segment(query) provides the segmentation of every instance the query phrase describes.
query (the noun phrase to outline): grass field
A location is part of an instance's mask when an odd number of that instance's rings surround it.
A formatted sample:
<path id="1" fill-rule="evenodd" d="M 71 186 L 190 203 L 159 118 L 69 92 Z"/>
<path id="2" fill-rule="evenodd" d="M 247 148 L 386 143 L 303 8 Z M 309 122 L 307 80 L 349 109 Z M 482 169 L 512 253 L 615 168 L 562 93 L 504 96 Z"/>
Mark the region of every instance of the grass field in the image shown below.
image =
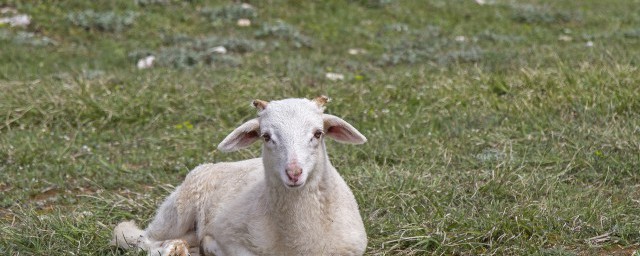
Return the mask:
<path id="1" fill-rule="evenodd" d="M 107 1 L 7 1 L 1 18 L 24 13 L 32 18 L 28 27 L 0 25 L 0 255 L 137 255 L 108 246 L 113 225 L 129 218 L 146 225 L 159 202 L 181 181 L 189 170 L 201 163 L 236 160 L 259 156 L 260 146 L 227 155 L 217 151 L 216 146 L 232 129 L 256 114 L 249 104 L 253 98 L 273 99 L 327 95 L 333 98 L 327 111 L 346 119 L 368 137 L 369 142 L 359 147 L 328 142 L 330 157 L 356 195 L 369 236 L 368 255 L 639 255 L 640 244 L 640 0 L 595 1 L 495 0 L 482 5 L 470 0 L 249 1 L 253 9 L 230 1 L 127 0 Z M 152 68 L 136 69 L 137 60 L 152 55 L 156 58 Z M 250 26 L 237 26 L 238 19 L 250 19 Z M 341 74 L 343 79 L 328 79 L 327 73 Z"/>

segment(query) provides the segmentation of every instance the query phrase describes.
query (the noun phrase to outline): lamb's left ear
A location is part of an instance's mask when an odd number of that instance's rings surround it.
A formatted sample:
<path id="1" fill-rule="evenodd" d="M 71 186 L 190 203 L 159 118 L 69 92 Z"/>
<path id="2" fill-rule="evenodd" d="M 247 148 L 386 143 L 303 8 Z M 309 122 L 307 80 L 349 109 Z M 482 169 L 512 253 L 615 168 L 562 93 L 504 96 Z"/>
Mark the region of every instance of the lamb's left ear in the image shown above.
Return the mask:
<path id="1" fill-rule="evenodd" d="M 338 117 L 331 115 L 327 114 L 323 114 L 324 129 L 326 136 L 335 140 L 342 143 L 353 144 L 363 144 L 368 140 L 361 133 L 351 125 L 342 119 Z"/>
<path id="2" fill-rule="evenodd" d="M 257 118 L 255 118 L 246 122 L 237 128 L 228 135 L 218 146 L 218 150 L 225 152 L 230 152 L 245 148 L 249 146 L 254 142 L 259 139 L 259 123 Z"/>

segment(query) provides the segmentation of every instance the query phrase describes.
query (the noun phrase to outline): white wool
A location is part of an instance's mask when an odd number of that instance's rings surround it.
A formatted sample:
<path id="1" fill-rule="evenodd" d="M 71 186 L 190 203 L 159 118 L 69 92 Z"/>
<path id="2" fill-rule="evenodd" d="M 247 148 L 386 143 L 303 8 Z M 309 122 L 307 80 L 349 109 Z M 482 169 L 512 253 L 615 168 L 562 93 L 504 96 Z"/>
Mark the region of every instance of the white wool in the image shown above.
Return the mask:
<path id="1" fill-rule="evenodd" d="M 155 218 L 143 232 L 131 222 L 122 222 L 114 231 L 114 243 L 122 248 L 136 247 L 153 254 L 168 255 L 168 251 L 183 252 L 191 246 L 194 255 L 199 247 L 205 255 L 362 255 L 367 243 L 366 233 L 352 192 L 330 162 L 325 149 L 324 138 L 328 137 L 344 143 L 361 144 L 367 139 L 350 125 L 340 118 L 323 113 L 324 100 L 291 99 L 269 102 L 255 101 L 254 105 L 260 110 L 258 118 L 248 121 L 236 129 L 220 143 L 219 149 L 223 151 L 234 151 L 248 146 L 258 140 L 263 140 L 262 158 L 258 158 L 236 162 L 199 165 L 189 173 L 182 184 L 168 197 L 160 207 Z"/>

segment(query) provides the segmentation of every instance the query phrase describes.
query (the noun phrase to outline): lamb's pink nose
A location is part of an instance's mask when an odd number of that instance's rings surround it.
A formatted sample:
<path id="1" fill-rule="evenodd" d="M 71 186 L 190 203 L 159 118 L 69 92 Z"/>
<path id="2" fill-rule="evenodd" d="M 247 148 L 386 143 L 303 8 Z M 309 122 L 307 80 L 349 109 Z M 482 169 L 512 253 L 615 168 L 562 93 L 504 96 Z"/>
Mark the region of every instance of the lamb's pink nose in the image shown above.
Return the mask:
<path id="1" fill-rule="evenodd" d="M 302 173 L 302 168 L 297 165 L 297 163 L 291 163 L 287 165 L 286 170 L 287 175 L 290 181 L 295 182 L 293 183 L 297 182 Z"/>

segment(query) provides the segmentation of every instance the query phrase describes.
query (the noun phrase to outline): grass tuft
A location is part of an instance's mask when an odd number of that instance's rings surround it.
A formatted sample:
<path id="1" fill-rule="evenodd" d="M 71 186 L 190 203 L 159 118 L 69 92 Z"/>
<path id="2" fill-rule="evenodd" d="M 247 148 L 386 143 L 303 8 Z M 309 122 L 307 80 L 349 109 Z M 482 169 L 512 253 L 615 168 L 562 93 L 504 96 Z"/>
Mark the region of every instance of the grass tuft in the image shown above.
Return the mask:
<path id="1" fill-rule="evenodd" d="M 517 22 L 521 23 L 536 24 L 560 24 L 572 22 L 579 22 L 581 19 L 581 13 L 574 13 L 566 11 L 558 10 L 550 6 L 539 6 L 527 4 L 521 5 L 515 5 L 512 7 L 513 9 L 512 19 Z"/>
<path id="2" fill-rule="evenodd" d="M 293 26 L 282 21 L 277 21 L 273 23 L 264 24 L 259 30 L 254 33 L 257 38 L 271 38 L 289 41 L 294 46 L 297 48 L 304 47 L 312 47 L 312 39 L 309 37 L 304 35 L 297 29 Z"/>
<path id="3" fill-rule="evenodd" d="M 59 43 L 54 40 L 45 36 L 41 36 L 31 32 L 20 31 L 14 32 L 16 33 L 6 30 L 0 30 L 0 40 L 5 41 L 9 41 L 14 44 L 19 45 L 24 45 L 38 47 L 49 46 L 53 46 Z"/>
<path id="4" fill-rule="evenodd" d="M 73 25 L 81 27 L 88 31 L 93 30 L 109 32 L 121 32 L 133 25 L 138 14 L 132 11 L 128 11 L 122 14 L 111 11 L 105 12 L 97 12 L 93 10 L 85 10 L 80 12 L 76 12 L 68 14 L 67 18 Z"/>
<path id="5" fill-rule="evenodd" d="M 213 8 L 209 7 L 201 10 L 202 15 L 206 16 L 212 23 L 216 24 L 229 23 L 229 22 L 234 23 L 241 19 L 247 19 L 252 20 L 257 18 L 258 14 L 255 8 L 251 5 L 244 3 L 246 4 L 232 4 L 220 7 Z"/>

